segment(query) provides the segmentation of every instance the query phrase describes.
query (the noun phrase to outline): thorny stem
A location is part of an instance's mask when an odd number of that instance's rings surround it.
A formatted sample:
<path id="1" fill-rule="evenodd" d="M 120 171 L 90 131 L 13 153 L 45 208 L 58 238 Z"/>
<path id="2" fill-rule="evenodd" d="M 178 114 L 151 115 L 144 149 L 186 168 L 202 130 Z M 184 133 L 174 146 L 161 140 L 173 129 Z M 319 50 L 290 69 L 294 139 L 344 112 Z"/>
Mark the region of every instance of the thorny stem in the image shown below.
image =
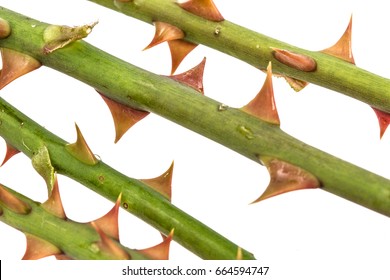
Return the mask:
<path id="1" fill-rule="evenodd" d="M 4 211 L 0 217 L 1 221 L 17 229 L 26 234 L 29 234 L 48 242 L 60 249 L 63 254 L 73 259 L 86 260 L 102 260 L 113 259 L 113 256 L 98 248 L 97 243 L 101 240 L 95 229 L 89 224 L 79 223 L 66 219 L 62 219 L 51 214 L 41 207 L 41 204 L 30 199 L 4 186 L 1 187 L 5 189 L 20 200 L 26 203 L 31 207 L 31 211 L 27 214 L 19 214 L 9 209 L 5 206 L 0 208 Z M 135 250 L 129 249 L 117 243 L 117 245 L 134 259 L 148 259 Z M 0 200 L 0 206 L 3 206 L 1 202 Z"/>
<path id="2" fill-rule="evenodd" d="M 390 217 L 390 180 L 384 178 L 323 152 L 300 141 L 283 132 L 279 127 L 260 120 L 238 109 L 230 108 L 219 110 L 222 104 L 205 96 L 199 95 L 197 91 L 167 77 L 162 77 L 136 67 L 100 50 L 84 41 L 79 41 L 48 55 L 42 53 L 42 33 L 47 24 L 23 16 L 14 12 L 1 8 L 0 17 L 9 21 L 13 29 L 13 33 L 7 39 L 0 41 L 0 46 L 21 51 L 34 57 L 45 65 L 67 74 L 91 86 L 120 103 L 153 112 L 215 141 L 257 162 L 260 155 L 279 159 L 302 168 L 316 176 L 321 183 L 322 189 Z M 6 137 L 10 144 L 18 140 L 19 137 Z M 78 179 L 74 173 L 72 177 Z M 16 147 L 21 148 L 19 143 Z"/>
<path id="3" fill-rule="evenodd" d="M 237 58 L 257 68 L 265 70 L 270 60 L 273 66 L 273 72 L 315 84 L 344 94 L 366 103 L 375 108 L 390 113 L 390 80 L 364 70 L 340 59 L 320 52 L 305 50 L 266 36 L 225 20 L 221 22 L 212 22 L 191 14 L 180 8 L 175 1 L 167 0 L 130 1 L 125 3 L 113 0 L 87 0 L 146 22 L 160 21 L 168 23 L 177 27 L 184 31 L 186 40 L 195 43 L 204 45 L 215 49 Z M 285 49 L 312 57 L 317 63 L 317 71 L 309 72 L 300 71 L 282 64 L 273 57 L 271 48 Z M 218 36 L 214 31 L 218 29 Z"/>
<path id="4" fill-rule="evenodd" d="M 174 229 L 173 239 L 186 248 L 202 258 L 207 259 L 235 259 L 239 247 L 171 204 L 168 200 L 143 182 L 127 177 L 100 161 L 94 165 L 88 165 L 73 157 L 66 149 L 66 142 L 54 135 L 14 108 L 4 100 L 0 98 L 0 135 L 9 143 L 30 157 L 44 145 L 48 149 L 52 165 L 58 173 L 72 178 L 112 201 L 116 201 L 119 195 L 122 194 L 122 208 L 135 215 L 156 228 L 161 232 L 167 235 Z M 243 249 L 243 259 L 253 259 L 253 255 Z"/>

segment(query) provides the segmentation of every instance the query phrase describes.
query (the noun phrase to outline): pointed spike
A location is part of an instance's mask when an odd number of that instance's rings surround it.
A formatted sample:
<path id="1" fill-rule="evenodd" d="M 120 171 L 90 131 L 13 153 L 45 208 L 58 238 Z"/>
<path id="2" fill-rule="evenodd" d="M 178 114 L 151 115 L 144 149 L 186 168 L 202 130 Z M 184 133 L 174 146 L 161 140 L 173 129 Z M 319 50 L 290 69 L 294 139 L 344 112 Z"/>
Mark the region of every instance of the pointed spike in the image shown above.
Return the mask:
<path id="1" fill-rule="evenodd" d="M 179 39 L 183 39 L 185 36 L 184 32 L 180 29 L 175 26 L 162 22 L 154 22 L 155 28 L 155 34 L 152 40 L 149 45 L 144 48 L 144 50 L 150 49 L 151 48 L 161 43 Z"/>
<path id="2" fill-rule="evenodd" d="M 171 166 L 161 175 L 155 178 L 149 179 L 142 179 L 141 181 L 149 185 L 169 200 L 171 200 L 172 190 L 171 192 L 172 178 L 173 174 L 174 162 L 172 162 Z"/>
<path id="3" fill-rule="evenodd" d="M 0 203 L 1 203 L 6 207 L 12 211 L 18 214 L 25 215 L 29 214 L 31 211 L 31 206 L 27 203 L 21 200 L 14 195 L 9 191 L 4 186 L 0 184 Z"/>
<path id="4" fill-rule="evenodd" d="M 204 58 L 201 63 L 189 70 L 183 73 L 176 75 L 170 76 L 170 78 L 183 83 L 193 88 L 198 91 L 202 94 L 204 94 L 203 79 L 204 70 L 206 61 L 206 58 Z"/>
<path id="5" fill-rule="evenodd" d="M 130 258 L 129 254 L 120 247 L 120 246 L 104 233 L 104 232 L 95 222 L 91 222 L 91 224 L 96 231 L 99 235 L 100 237 L 100 241 L 96 244 L 99 246 L 100 250 L 110 255 L 114 258 L 120 260 L 126 260 L 130 259 Z"/>
<path id="6" fill-rule="evenodd" d="M 6 144 L 6 153 L 3 161 L 0 166 L 0 167 L 4 165 L 7 161 L 15 155 L 21 152 L 19 150 L 15 148 L 11 145 L 7 143 Z"/>
<path id="7" fill-rule="evenodd" d="M 65 254 L 58 254 L 54 256 L 56 257 L 55 258 L 58 260 L 73 260 L 73 259 Z"/>
<path id="8" fill-rule="evenodd" d="M 114 122 L 115 130 L 116 134 L 114 143 L 117 143 L 121 138 L 131 127 L 144 118 L 150 113 L 148 112 L 135 109 L 123 105 L 117 102 L 110 99 L 99 92 L 99 93 L 107 105 L 111 113 Z"/>
<path id="9" fill-rule="evenodd" d="M 30 234 L 25 234 L 26 236 L 27 242 L 27 246 L 26 251 L 22 259 L 23 260 L 35 260 L 54 255 L 61 254 L 61 249 L 60 251 L 57 247 L 50 243 L 45 240 L 39 238 Z"/>
<path id="10" fill-rule="evenodd" d="M 4 39 L 8 37 L 11 33 L 11 28 L 8 21 L 7 21 L 2 18 L 0 18 L 0 39 Z"/>
<path id="11" fill-rule="evenodd" d="M 55 171 L 53 166 L 52 166 L 50 157 L 49 152 L 46 146 L 42 146 L 31 158 L 31 161 L 34 168 L 42 177 L 45 181 L 47 185 L 49 196 L 53 188 L 55 181 Z"/>
<path id="12" fill-rule="evenodd" d="M 110 237 L 115 239 L 115 240 L 119 241 L 119 227 L 118 222 L 119 208 L 121 204 L 121 200 L 122 194 L 120 194 L 113 208 L 106 214 L 102 217 L 94 221 L 94 224 L 98 226 L 104 233 Z"/>
<path id="13" fill-rule="evenodd" d="M 94 23 L 81 26 L 71 27 L 67 26 L 53 25 L 48 26 L 44 31 L 43 35 L 43 39 L 45 43 L 44 48 L 44 53 L 47 54 L 51 53 L 70 44 L 86 37 L 91 33 L 93 28 L 98 22 L 94 22 Z"/>
<path id="14" fill-rule="evenodd" d="M 353 64 L 355 64 L 355 63 L 352 51 L 352 15 L 349 22 L 349 23 L 344 33 L 340 39 L 336 42 L 336 44 L 329 48 L 322 50 L 321 52 L 337 57 Z"/>
<path id="15" fill-rule="evenodd" d="M 320 183 L 318 179 L 310 173 L 298 167 L 283 161 L 276 159 L 266 157 L 262 157 L 261 160 L 267 168 L 270 174 L 270 182 L 268 186 L 262 195 L 256 200 L 252 203 L 258 202 L 277 195 L 296 190 L 318 188 L 320 187 Z"/>
<path id="16" fill-rule="evenodd" d="M 76 142 L 72 144 L 68 144 L 66 147 L 67 151 L 80 161 L 88 165 L 94 165 L 98 163 L 97 159 L 90 149 L 85 140 L 77 124 L 75 124 L 77 134 L 77 138 Z"/>
<path id="17" fill-rule="evenodd" d="M 57 176 L 55 175 L 54 183 L 53 188 L 49 197 L 47 201 L 46 201 L 41 205 L 43 209 L 44 209 L 50 213 L 64 220 L 66 220 L 67 219 L 63 206 L 60 195 Z"/>
<path id="18" fill-rule="evenodd" d="M 263 86 L 257 96 L 245 106 L 241 109 L 244 111 L 262 120 L 273 124 L 280 125 L 280 120 L 278 115 L 277 108 L 275 103 L 273 87 L 272 80 L 272 67 L 270 62 L 267 68 L 267 76 Z"/>
<path id="19" fill-rule="evenodd" d="M 286 76 L 284 76 L 284 78 L 290 86 L 295 92 L 298 92 L 305 88 L 309 83 L 305 81 L 300 80 Z"/>
<path id="20" fill-rule="evenodd" d="M 32 57 L 22 53 L 9 49 L 1 48 L 2 59 L 3 65 L 2 69 L 0 73 L 0 89 L 4 88 L 8 84 L 14 80 L 34 70 L 38 69 L 41 65 L 41 63 Z"/>
<path id="21" fill-rule="evenodd" d="M 273 51 L 273 55 L 275 59 L 284 64 L 290 67 L 301 71 L 308 72 L 312 72 L 316 70 L 317 66 L 317 64 L 315 60 L 309 56 L 308 55 L 300 54 L 287 50 L 276 48 L 270 47 Z"/>
<path id="22" fill-rule="evenodd" d="M 171 75 L 173 75 L 181 63 L 184 59 L 194 48 L 198 46 L 197 44 L 191 43 L 183 40 L 177 39 L 179 40 L 173 40 L 168 42 L 168 44 L 171 54 L 172 66 L 171 71 Z"/>
<path id="23" fill-rule="evenodd" d="M 154 260 L 168 260 L 169 258 L 169 252 L 170 244 L 173 238 L 174 232 L 173 228 L 168 236 L 159 244 L 155 246 L 141 250 L 137 250 L 141 253 L 145 255 Z"/>
<path id="24" fill-rule="evenodd" d="M 218 22 L 225 20 L 212 0 L 190 0 L 188 1 L 183 3 L 179 3 L 180 7 L 196 15 L 208 20 Z"/>
<path id="25" fill-rule="evenodd" d="M 383 136 L 386 131 L 388 126 L 389 126 L 390 122 L 390 114 L 388 113 L 375 108 L 372 108 L 376 114 L 377 117 L 379 122 L 380 132 L 380 138 L 381 140 Z"/>

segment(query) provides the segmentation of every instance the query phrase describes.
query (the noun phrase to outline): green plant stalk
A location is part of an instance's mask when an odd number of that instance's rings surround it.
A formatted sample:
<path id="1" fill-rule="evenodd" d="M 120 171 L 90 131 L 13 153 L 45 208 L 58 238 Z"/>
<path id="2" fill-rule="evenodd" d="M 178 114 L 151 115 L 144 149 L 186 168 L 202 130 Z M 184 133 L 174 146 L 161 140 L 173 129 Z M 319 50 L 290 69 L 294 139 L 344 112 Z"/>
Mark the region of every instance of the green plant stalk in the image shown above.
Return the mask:
<path id="1" fill-rule="evenodd" d="M 40 203 L 34 201 L 4 186 L 1 186 L 20 200 L 26 203 L 31 207 L 31 211 L 26 214 L 15 213 L 0 201 L 0 208 L 2 212 L 0 210 L 0 220 L 12 227 L 17 229 L 26 234 L 30 234 L 46 241 L 57 247 L 69 258 L 81 260 L 101 260 L 116 259 L 112 255 L 103 250 L 99 250 L 98 243 L 100 240 L 100 236 L 90 224 L 78 223 L 68 219 L 64 220 L 48 212 L 42 208 Z M 130 249 L 123 246 L 119 243 L 117 245 L 135 260 L 145 260 L 149 258 L 135 250 Z"/>
<path id="2" fill-rule="evenodd" d="M 141 181 L 127 177 L 100 161 L 94 165 L 85 164 L 70 154 L 66 149 L 66 142 L 54 135 L 14 108 L 4 100 L 0 98 L 0 135 L 10 144 L 30 157 L 44 146 L 48 149 L 52 166 L 57 172 L 74 179 L 99 194 L 114 202 L 122 193 L 121 207 L 140 218 L 154 227 L 161 232 L 167 235 L 174 229 L 173 239 L 192 252 L 204 259 L 235 259 L 239 247 L 173 205 L 163 196 Z M 243 259 L 253 259 L 253 255 L 243 249 Z"/>
<path id="3" fill-rule="evenodd" d="M 322 189 L 390 217 L 390 180 L 384 178 L 323 152 L 300 141 L 283 132 L 279 127 L 260 120 L 238 109 L 230 108 L 219 110 L 221 103 L 201 95 L 193 89 L 166 77 L 159 76 L 136 67 L 100 50 L 84 41 L 79 41 L 48 55 L 43 54 L 42 50 L 44 43 L 42 39 L 42 33 L 47 24 L 23 16 L 3 8 L 0 11 L 0 16 L 10 22 L 12 29 L 12 34 L 6 39 L 0 41 L 0 46 L 21 51 L 34 57 L 47 66 L 67 74 L 93 87 L 113 99 L 123 104 L 155 113 L 213 140 L 259 163 L 259 156 L 266 156 L 279 159 L 302 168 L 316 176 L 322 184 Z M 20 136 L 6 137 L 10 143 L 17 141 Z M 67 172 L 73 178 L 78 179 L 78 175 Z M 18 146 L 22 148 L 20 142 Z"/>
<path id="4" fill-rule="evenodd" d="M 182 9 L 173 0 L 152 0 L 144 1 L 136 0 L 120 4 L 119 1 L 109 0 L 87 0 L 149 23 L 156 21 L 166 22 L 179 28 L 185 32 L 187 41 L 207 46 L 237 58 L 257 68 L 265 70 L 270 60 L 273 66 L 273 72 L 315 84 L 344 94 L 354 98 L 382 111 L 390 113 L 390 80 L 364 70 L 340 59 L 320 52 L 305 50 L 266 36 L 225 20 L 221 22 L 213 22 L 194 15 Z M 272 56 L 272 48 L 286 49 L 293 52 L 310 56 L 317 62 L 317 71 L 309 72 L 300 71 L 282 64 Z"/>

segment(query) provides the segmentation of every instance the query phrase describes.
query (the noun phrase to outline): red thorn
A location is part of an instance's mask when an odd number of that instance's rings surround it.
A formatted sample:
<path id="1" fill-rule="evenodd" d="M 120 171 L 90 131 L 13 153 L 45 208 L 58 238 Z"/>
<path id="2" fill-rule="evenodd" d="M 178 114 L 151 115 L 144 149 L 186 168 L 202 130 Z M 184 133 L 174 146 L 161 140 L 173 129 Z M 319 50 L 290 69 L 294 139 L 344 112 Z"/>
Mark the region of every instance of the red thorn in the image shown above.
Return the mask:
<path id="1" fill-rule="evenodd" d="M 60 195 L 58 184 L 58 179 L 56 175 L 55 176 L 54 184 L 49 197 L 48 200 L 41 205 L 43 209 L 44 209 L 50 213 L 64 220 L 67 218 L 64 210 Z"/>
<path id="2" fill-rule="evenodd" d="M 111 113 L 114 122 L 115 130 L 116 134 L 114 143 L 117 143 L 121 138 L 131 127 L 144 118 L 150 113 L 148 112 L 134 109 L 119 103 L 110 99 L 102 94 L 103 93 L 98 92 L 101 96 L 107 105 Z"/>
<path id="3" fill-rule="evenodd" d="M 315 60 L 309 56 L 302 54 L 300 54 L 287 50 L 275 48 L 271 48 L 273 51 L 273 55 L 275 59 L 284 64 L 292 68 L 302 71 L 307 72 L 311 72 L 316 70 L 317 65 Z"/>
<path id="4" fill-rule="evenodd" d="M 11 145 L 7 143 L 6 144 L 6 153 L 3 161 L 0 166 L 0 167 L 4 165 L 7 161 L 15 155 L 21 152 L 19 150 L 15 148 Z"/>
<path id="5" fill-rule="evenodd" d="M 95 222 L 91 222 L 91 224 L 96 231 L 99 235 L 100 237 L 100 241 L 96 244 L 99 246 L 100 250 L 109 255 L 113 258 L 120 260 L 126 260 L 130 259 L 130 257 L 127 252 L 123 249 L 114 241 L 104 233 L 104 232 Z"/>
<path id="6" fill-rule="evenodd" d="M 170 78 L 183 83 L 193 88 L 198 91 L 202 94 L 204 94 L 203 79 L 204 70 L 206 61 L 206 58 L 204 58 L 201 63 L 189 70 L 181 74 L 170 76 Z"/>
<path id="7" fill-rule="evenodd" d="M 179 40 L 173 40 L 168 42 L 168 45 L 170 49 L 172 62 L 171 75 L 175 72 L 181 63 L 184 59 L 194 48 L 198 46 L 199 45 L 195 44 L 182 40 L 178 39 Z"/>
<path id="8" fill-rule="evenodd" d="M 336 42 L 336 44 L 329 48 L 322 50 L 321 52 L 337 57 L 353 64 L 355 64 L 355 63 L 352 51 L 352 15 L 349 22 L 349 23 L 344 33 L 340 39 Z"/>
<path id="9" fill-rule="evenodd" d="M 24 75 L 40 67 L 41 63 L 32 57 L 22 53 L 9 49 L 1 48 L 1 52 L 3 65 L 2 69 L 0 73 L 0 89 L 1 89 L 11 82 L 19 77 Z"/>
<path id="10" fill-rule="evenodd" d="M 388 126 L 389 126 L 390 122 L 390 114 L 388 113 L 375 108 L 372 108 L 376 114 L 379 122 L 380 132 L 380 139 L 381 139 L 386 131 Z"/>
<path id="11" fill-rule="evenodd" d="M 90 149 L 85 140 L 77 124 L 75 124 L 77 134 L 77 138 L 76 142 L 72 144 L 68 144 L 66 147 L 67 151 L 73 155 L 76 158 L 82 162 L 89 165 L 94 165 L 98 163 L 98 161 Z"/>
<path id="12" fill-rule="evenodd" d="M 262 88 L 255 98 L 241 109 L 262 120 L 273 124 L 280 125 L 280 121 L 275 101 L 272 80 L 272 67 L 270 62 L 267 68 L 267 76 Z"/>
<path id="13" fill-rule="evenodd" d="M 196 15 L 208 20 L 218 22 L 225 20 L 212 0 L 189 0 L 189 1 L 182 3 L 179 4 L 182 8 Z"/>
<path id="14" fill-rule="evenodd" d="M 105 234 L 118 241 L 119 241 L 119 227 L 118 222 L 119 208 L 121 204 L 121 200 L 122 194 L 120 194 L 113 208 L 106 214 L 102 217 L 94 221 L 95 225 L 97 225 Z"/>
<path id="15" fill-rule="evenodd" d="M 24 234 L 26 235 L 27 245 L 26 251 L 22 259 L 23 260 L 35 260 L 50 256 L 55 255 L 61 254 L 61 250 L 60 250 L 55 246 L 47 241 L 39 238 L 35 236 L 28 234 Z"/>
<path id="16" fill-rule="evenodd" d="M 147 46 L 143 49 L 146 50 L 155 46 L 161 43 L 165 42 L 179 39 L 183 39 L 185 36 L 183 31 L 175 26 L 162 22 L 154 22 L 155 28 L 155 33 L 154 37 L 148 46 Z"/>
<path id="17" fill-rule="evenodd" d="M 276 159 L 266 157 L 260 158 L 264 164 L 267 168 L 270 174 L 270 182 L 268 186 L 262 195 L 256 200 L 252 203 L 258 202 L 274 196 L 296 190 L 316 188 L 320 188 L 320 183 L 317 178 L 310 173 L 296 166 L 286 162 Z"/>
<path id="18" fill-rule="evenodd" d="M 0 184 L 0 200 L 4 205 L 6 207 L 12 211 L 18 214 L 25 215 L 29 214 L 31 211 L 31 206 L 27 203 L 22 200 L 21 200 L 11 193 L 7 188 Z"/>
<path id="19" fill-rule="evenodd" d="M 146 249 L 140 250 L 138 251 L 141 253 L 145 255 L 154 260 L 168 260 L 169 258 L 169 252 L 170 244 L 173 238 L 174 232 L 173 228 L 169 235 L 159 244 L 155 246 Z"/>
<path id="20" fill-rule="evenodd" d="M 174 162 L 172 162 L 171 166 L 161 175 L 157 177 L 150 179 L 142 179 L 141 181 L 149 185 L 169 200 L 171 200 L 172 190 L 171 192 L 172 178 L 173 174 Z"/>

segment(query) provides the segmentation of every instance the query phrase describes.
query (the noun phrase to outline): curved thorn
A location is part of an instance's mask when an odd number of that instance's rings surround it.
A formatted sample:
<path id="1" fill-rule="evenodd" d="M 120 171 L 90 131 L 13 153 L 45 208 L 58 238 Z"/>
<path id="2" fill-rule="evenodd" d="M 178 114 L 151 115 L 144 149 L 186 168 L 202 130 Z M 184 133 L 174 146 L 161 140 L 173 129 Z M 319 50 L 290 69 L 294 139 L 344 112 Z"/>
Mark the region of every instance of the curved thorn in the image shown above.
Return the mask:
<path id="1" fill-rule="evenodd" d="M 121 204 L 121 200 L 122 194 L 120 194 L 113 208 L 106 214 L 100 218 L 94 221 L 95 225 L 97 225 L 104 233 L 110 237 L 115 239 L 115 240 L 119 241 L 119 227 L 118 222 L 119 208 Z"/>
<path id="2" fill-rule="evenodd" d="M 52 165 L 50 157 L 49 152 L 46 146 L 42 146 L 38 151 L 34 153 L 35 154 L 31 157 L 31 161 L 34 168 L 38 173 L 45 180 L 48 190 L 49 196 L 53 188 L 55 181 L 55 171 L 53 166 Z"/>
<path id="3" fill-rule="evenodd" d="M 43 209 L 44 209 L 50 213 L 64 220 L 66 220 L 67 219 L 63 206 L 60 195 L 57 176 L 55 174 L 55 178 L 53 187 L 50 195 L 48 199 L 41 205 Z"/>
<path id="4" fill-rule="evenodd" d="M 1 48 L 2 61 L 3 65 L 2 69 L 0 73 L 0 89 L 4 88 L 8 84 L 18 78 L 34 70 L 38 69 L 42 65 L 39 61 L 32 57 L 28 55 L 9 49 Z"/>
<path id="5" fill-rule="evenodd" d="M 193 14 L 201 17 L 207 20 L 218 22 L 225 20 L 212 0 L 190 0 L 188 1 L 183 3 L 179 3 L 179 6 L 186 10 L 187 11 Z"/>
<path id="6" fill-rule="evenodd" d="M 170 244 L 173 238 L 174 233 L 174 229 L 172 229 L 168 236 L 159 244 L 155 246 L 149 248 L 143 249 L 138 251 L 143 254 L 154 260 L 168 260 L 169 258 L 169 252 Z"/>
<path id="7" fill-rule="evenodd" d="M 62 253 L 60 249 L 59 249 L 54 245 L 45 240 L 39 238 L 30 234 L 24 234 L 26 235 L 27 245 L 25 253 L 22 259 L 23 260 L 35 260 L 50 256 L 57 255 Z"/>
<path id="8" fill-rule="evenodd" d="M 155 28 L 155 34 L 151 42 L 142 50 L 146 50 L 155 46 L 161 43 L 170 41 L 175 40 L 182 39 L 186 36 L 185 35 L 183 31 L 177 27 L 167 23 L 161 22 L 154 22 Z"/>
<path id="9" fill-rule="evenodd" d="M 7 161 L 15 155 L 21 152 L 19 150 L 15 148 L 11 145 L 7 143 L 6 144 L 6 153 L 3 161 L 0 166 L 0 167 L 4 165 Z"/>
<path id="10" fill-rule="evenodd" d="M 126 260 L 130 259 L 130 257 L 127 252 L 123 250 L 120 246 L 104 233 L 104 232 L 95 222 L 91 222 L 92 227 L 96 230 L 100 237 L 100 239 L 97 244 L 99 246 L 100 250 L 107 254 L 111 255 L 114 258 L 120 260 Z"/>
<path id="11" fill-rule="evenodd" d="M 280 160 L 267 157 L 260 157 L 261 160 L 267 168 L 269 172 L 270 176 L 270 182 L 268 186 L 262 195 L 256 200 L 251 203 L 255 203 L 266 199 L 275 196 L 292 191 L 297 190 L 317 188 L 321 187 L 318 179 L 310 173 L 296 166 L 286 162 Z"/>
<path id="12" fill-rule="evenodd" d="M 172 64 L 171 71 L 171 75 L 174 74 L 177 69 L 186 56 L 196 47 L 199 45 L 197 44 L 191 43 L 184 40 L 179 39 L 177 40 L 173 40 L 168 42 L 169 49 L 170 49 Z"/>
<path id="13" fill-rule="evenodd" d="M 260 91 L 255 98 L 242 108 L 242 110 L 262 120 L 273 124 L 280 125 L 280 121 L 275 101 L 272 80 L 272 67 L 270 62 L 267 68 L 267 74 L 266 79 Z"/>
<path id="14" fill-rule="evenodd" d="M 390 114 L 388 113 L 375 108 L 372 108 L 376 114 L 377 117 L 379 122 L 380 132 L 380 139 L 381 139 L 386 131 L 388 126 L 389 126 L 390 122 Z"/>
<path id="15" fill-rule="evenodd" d="M 172 162 L 171 166 L 161 175 L 155 178 L 147 179 L 142 179 L 141 181 L 149 185 L 150 186 L 165 197 L 170 201 L 171 200 L 172 190 L 171 192 L 172 178 L 173 174 L 174 162 Z"/>
<path id="16" fill-rule="evenodd" d="M 328 48 L 321 51 L 321 52 L 337 57 L 353 64 L 355 64 L 355 63 L 352 51 L 352 15 L 351 15 L 349 23 L 345 31 L 341 37 L 336 43 L 336 44 Z"/>
<path id="17" fill-rule="evenodd" d="M 1 203 L 6 207 L 12 211 L 18 214 L 25 215 L 29 214 L 31 211 L 31 206 L 27 203 L 21 200 L 15 196 L 6 188 L 2 185 L 0 183 L 0 203 Z"/>
<path id="18" fill-rule="evenodd" d="M 170 78 L 183 83 L 193 88 L 198 91 L 202 94 L 204 94 L 203 79 L 204 70 L 206 61 L 206 58 L 204 58 L 201 63 L 187 71 L 183 73 L 176 75 L 170 76 Z"/>
<path id="19" fill-rule="evenodd" d="M 102 93 L 98 92 L 101 96 L 107 105 L 111 113 L 114 123 L 116 136 L 114 142 L 117 143 L 126 132 L 133 126 L 148 115 L 149 115 L 149 112 L 135 109 L 129 107 L 115 101 L 103 95 Z"/>
<path id="20" fill-rule="evenodd" d="M 82 162 L 89 165 L 94 165 L 98 163 L 97 159 L 90 149 L 85 140 L 77 124 L 75 124 L 77 135 L 77 139 L 75 143 L 66 145 L 66 150 L 76 158 Z"/>
<path id="21" fill-rule="evenodd" d="M 307 72 L 311 72 L 315 71 L 317 67 L 317 63 L 314 59 L 307 55 L 297 53 L 287 50 L 276 48 L 270 47 L 273 51 L 273 55 L 275 59 L 284 64 L 292 68 L 302 71 Z"/>

